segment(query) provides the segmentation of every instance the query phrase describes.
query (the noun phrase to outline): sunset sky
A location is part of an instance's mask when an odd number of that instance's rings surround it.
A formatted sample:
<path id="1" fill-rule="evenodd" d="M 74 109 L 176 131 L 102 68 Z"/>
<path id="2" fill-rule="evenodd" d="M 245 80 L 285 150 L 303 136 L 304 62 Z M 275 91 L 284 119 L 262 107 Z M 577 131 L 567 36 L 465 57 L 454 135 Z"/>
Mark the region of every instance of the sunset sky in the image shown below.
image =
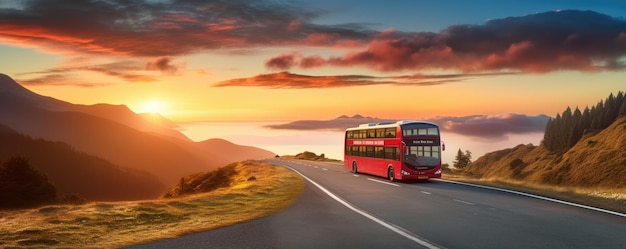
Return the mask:
<path id="1" fill-rule="evenodd" d="M 327 120 L 340 116 L 358 114 L 382 118 L 419 119 L 481 115 L 487 119 L 500 120 L 510 118 L 509 113 L 532 116 L 543 114 L 552 116 L 570 106 L 592 106 L 610 94 L 626 89 L 626 2 L 618 0 L 588 1 L 463 1 L 331 1 L 58 1 L 42 0 L 28 1 L 0 0 L 0 70 L 34 92 L 78 104 L 110 103 L 127 105 L 136 112 L 158 112 L 177 122 L 240 121 L 264 122 L 268 121 Z"/>

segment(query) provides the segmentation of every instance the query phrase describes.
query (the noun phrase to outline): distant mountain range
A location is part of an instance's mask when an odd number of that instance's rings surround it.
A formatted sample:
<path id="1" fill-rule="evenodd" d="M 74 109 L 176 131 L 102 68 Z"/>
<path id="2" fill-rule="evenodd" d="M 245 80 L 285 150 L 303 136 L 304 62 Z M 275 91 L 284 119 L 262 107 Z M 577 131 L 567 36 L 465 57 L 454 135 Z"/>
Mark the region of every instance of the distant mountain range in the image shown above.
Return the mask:
<path id="1" fill-rule="evenodd" d="M 161 117 L 138 115 L 125 106 L 104 104 L 88 105 L 79 105 L 36 94 L 23 87 L 6 75 L 0 73 L 0 125 L 4 126 L 1 130 L 10 131 L 36 139 L 65 143 L 80 152 L 105 160 L 109 168 L 116 167 L 124 171 L 154 175 L 158 181 L 160 193 L 186 175 L 210 170 L 238 160 L 267 158 L 274 156 L 272 152 L 254 147 L 237 145 L 226 141 L 211 139 L 201 142 L 194 142 L 175 129 L 175 123 Z M 51 167 L 34 165 L 50 176 L 52 182 L 59 172 L 50 172 Z M 45 164 L 57 164 L 53 156 Z M 78 193 L 83 186 L 78 184 L 74 186 Z M 107 179 L 110 184 L 118 184 L 115 179 Z M 70 174 L 72 169 L 58 169 Z M 154 194 L 154 190 L 149 190 L 146 195 Z M 88 199 L 97 195 L 85 194 Z M 92 164 L 79 167 L 96 167 Z M 8 143 L 2 140 L 0 144 Z M 123 199 L 128 199 L 122 196 L 117 196 Z M 101 186 L 102 189 L 110 186 Z"/>

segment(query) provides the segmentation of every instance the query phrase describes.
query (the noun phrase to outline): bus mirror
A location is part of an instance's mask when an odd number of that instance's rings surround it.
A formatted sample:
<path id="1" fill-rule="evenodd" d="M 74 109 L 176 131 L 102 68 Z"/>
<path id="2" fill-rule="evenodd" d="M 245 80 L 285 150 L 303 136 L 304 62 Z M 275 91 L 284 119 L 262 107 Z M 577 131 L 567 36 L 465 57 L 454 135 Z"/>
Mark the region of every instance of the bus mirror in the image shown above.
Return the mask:
<path id="1" fill-rule="evenodd" d="M 445 143 L 442 142 L 442 151 L 445 151 Z"/>

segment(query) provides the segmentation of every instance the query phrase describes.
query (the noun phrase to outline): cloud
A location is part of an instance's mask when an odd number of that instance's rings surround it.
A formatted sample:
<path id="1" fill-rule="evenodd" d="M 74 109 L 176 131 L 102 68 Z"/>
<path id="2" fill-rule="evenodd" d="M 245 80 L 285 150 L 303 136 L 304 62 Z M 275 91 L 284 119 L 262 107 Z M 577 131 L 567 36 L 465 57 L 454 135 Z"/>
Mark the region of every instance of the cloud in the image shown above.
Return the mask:
<path id="1" fill-rule="evenodd" d="M 421 74 L 394 76 L 381 77 L 362 75 L 346 75 L 324 76 L 315 76 L 295 74 L 288 72 L 278 72 L 280 73 L 262 74 L 247 78 L 240 78 L 217 82 L 211 86 L 216 87 L 240 86 L 251 87 L 286 88 L 297 89 L 320 88 L 354 87 L 358 86 L 379 85 L 410 86 L 429 86 L 438 85 L 465 80 L 474 77 L 481 77 L 495 75 L 510 74 L 512 73 L 496 73 L 474 74 Z"/>
<path id="2" fill-rule="evenodd" d="M 295 121 L 287 123 L 274 125 L 269 125 L 265 127 L 275 129 L 302 130 L 331 130 L 342 131 L 350 127 L 355 127 L 360 124 L 369 123 L 375 123 L 382 122 L 390 120 L 385 120 L 374 117 L 366 117 L 359 115 L 355 115 L 351 117 L 345 116 L 341 116 L 335 119 L 329 120 L 303 120 Z"/>
<path id="3" fill-rule="evenodd" d="M 62 2 L 43 0 L 23 1 L 18 8 L 0 8 L 0 40 L 11 43 L 47 49 L 85 53 L 96 53 L 121 56 L 163 57 L 189 54 L 204 50 L 253 48 L 261 46 L 301 45 L 324 46 L 348 46 L 356 44 L 365 44 L 375 32 L 369 31 L 362 25 L 357 24 L 341 25 L 317 25 L 310 21 L 322 15 L 324 11 L 298 8 L 284 2 L 264 1 L 190 1 L 186 0 L 158 1 L 139 0 L 133 1 L 105 1 L 91 0 Z"/>
<path id="4" fill-rule="evenodd" d="M 170 64 L 172 63 L 171 58 L 167 57 L 160 57 L 158 58 L 147 62 L 145 68 L 148 70 L 155 70 L 170 74 L 173 74 L 177 72 L 179 66 Z"/>
<path id="5" fill-rule="evenodd" d="M 508 113 L 497 115 L 475 115 L 459 117 L 436 117 L 423 120 L 434 123 L 439 124 L 442 133 L 448 132 L 480 139 L 493 141 L 498 140 L 506 140 L 508 134 L 524 134 L 544 132 L 549 117 L 545 115 L 530 116 L 523 114 Z M 393 120 L 402 120 L 400 119 L 386 119 L 367 117 L 356 115 L 352 117 L 344 116 L 330 120 L 302 120 L 276 125 L 267 126 L 268 128 L 277 129 L 310 130 L 343 130 L 366 123 L 375 123 Z"/>
<path id="6" fill-rule="evenodd" d="M 46 74 L 45 76 L 29 79 L 16 79 L 16 81 L 23 85 L 29 85 L 33 86 L 40 85 L 66 86 L 68 85 L 88 88 L 95 87 L 104 86 L 103 84 L 89 83 L 79 82 L 78 80 L 71 77 L 65 74 Z"/>
<path id="7" fill-rule="evenodd" d="M 174 73 L 178 70 L 178 66 L 171 65 L 171 58 L 159 58 L 148 61 L 143 67 L 141 62 L 137 60 L 125 60 L 108 63 L 94 64 L 88 60 L 79 59 L 75 62 L 67 63 L 54 68 L 43 71 L 22 73 L 17 76 L 30 75 L 42 75 L 39 77 L 28 79 L 21 79 L 22 84 L 39 85 L 71 85 L 85 87 L 90 87 L 103 86 L 108 84 L 88 84 L 78 81 L 69 75 L 73 73 L 78 72 L 94 72 L 109 76 L 115 77 L 125 81 L 138 83 L 147 82 L 153 82 L 158 81 L 156 77 L 145 72 L 145 70 L 155 70 L 170 74 Z M 82 64 L 88 64 L 83 67 Z"/>
<path id="8" fill-rule="evenodd" d="M 460 117 L 437 117 L 426 120 L 428 121 L 439 124 L 442 132 L 450 132 L 462 135 L 486 139 L 496 139 L 505 137 L 508 134 L 524 134 L 540 132 L 544 132 L 549 117 L 545 115 L 530 116 L 523 114 L 507 113 L 498 115 L 476 115 Z"/>
<path id="9" fill-rule="evenodd" d="M 315 55 L 306 57 L 300 54 L 285 54 L 268 60 L 265 66 L 271 69 L 287 70 L 291 68 L 284 66 L 279 68 L 271 63 L 275 59 L 290 61 L 290 66 L 304 68 L 328 66 L 343 67 L 361 66 L 384 72 L 409 70 L 414 71 L 433 69 L 458 70 L 465 72 L 508 71 L 530 73 L 544 73 L 561 70 L 573 70 L 589 72 L 604 70 L 622 70 L 626 68 L 624 61 L 620 59 L 626 56 L 626 21 L 591 11 L 568 10 L 542 13 L 531 15 L 491 20 L 482 25 L 453 25 L 438 33 L 426 32 L 403 32 L 392 30 L 387 30 L 376 35 L 362 51 L 348 53 L 344 55 L 325 58 Z M 316 63 L 304 63 L 311 59 Z"/>

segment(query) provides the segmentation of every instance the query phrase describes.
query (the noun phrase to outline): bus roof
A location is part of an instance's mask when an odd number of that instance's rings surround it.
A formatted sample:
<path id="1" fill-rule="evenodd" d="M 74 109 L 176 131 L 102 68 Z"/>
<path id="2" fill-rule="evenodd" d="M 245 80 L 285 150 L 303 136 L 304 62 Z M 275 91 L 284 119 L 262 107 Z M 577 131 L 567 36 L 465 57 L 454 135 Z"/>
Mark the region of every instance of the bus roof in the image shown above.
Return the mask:
<path id="1" fill-rule="evenodd" d="M 372 128 L 389 128 L 401 126 L 407 124 L 427 124 L 435 126 L 439 126 L 437 124 L 430 122 L 425 121 L 405 120 L 402 120 L 398 121 L 389 121 L 374 123 L 369 123 L 361 124 L 357 127 L 352 127 L 345 130 L 358 130 Z"/>

